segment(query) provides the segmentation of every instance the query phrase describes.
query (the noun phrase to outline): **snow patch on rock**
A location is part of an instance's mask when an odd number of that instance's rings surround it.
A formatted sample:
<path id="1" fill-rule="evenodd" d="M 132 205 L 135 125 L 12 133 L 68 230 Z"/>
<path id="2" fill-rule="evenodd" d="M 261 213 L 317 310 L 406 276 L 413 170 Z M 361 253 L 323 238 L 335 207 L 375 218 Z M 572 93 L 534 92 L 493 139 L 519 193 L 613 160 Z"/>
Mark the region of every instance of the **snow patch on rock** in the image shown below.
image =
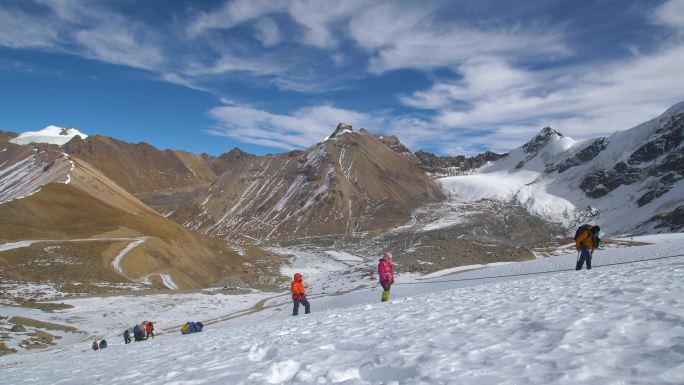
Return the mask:
<path id="1" fill-rule="evenodd" d="M 10 142 L 17 144 L 24 145 L 31 143 L 43 143 L 60 145 L 64 145 L 76 136 L 80 136 L 83 140 L 89 136 L 74 128 L 66 128 L 50 125 L 38 131 L 32 131 L 21 133 L 17 137 L 10 139 Z"/>

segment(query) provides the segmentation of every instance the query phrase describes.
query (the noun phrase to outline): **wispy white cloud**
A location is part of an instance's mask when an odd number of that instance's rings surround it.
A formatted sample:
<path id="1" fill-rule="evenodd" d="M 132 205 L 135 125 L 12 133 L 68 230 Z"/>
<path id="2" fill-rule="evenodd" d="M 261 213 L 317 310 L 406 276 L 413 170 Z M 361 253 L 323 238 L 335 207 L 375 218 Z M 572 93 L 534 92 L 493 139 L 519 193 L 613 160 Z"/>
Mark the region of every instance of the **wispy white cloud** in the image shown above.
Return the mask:
<path id="1" fill-rule="evenodd" d="M 75 35 L 75 40 L 81 44 L 83 56 L 109 63 L 150 70 L 155 70 L 159 69 L 165 58 L 160 44 L 147 33 L 143 31 L 143 27 L 132 25 L 119 20 L 101 24 L 96 27 L 79 31 Z"/>
<path id="2" fill-rule="evenodd" d="M 0 46 L 15 48 L 49 48 L 60 42 L 58 31 L 49 23 L 36 23 L 35 17 L 18 10 L 12 10 L 0 8 Z"/>
<path id="3" fill-rule="evenodd" d="M 220 97 L 217 91 L 210 88 L 199 85 L 193 79 L 188 79 L 185 75 L 174 72 L 168 72 L 159 74 L 159 80 L 178 85 L 191 89 L 202 92 L 215 95 Z"/>
<path id="4" fill-rule="evenodd" d="M 257 76 L 276 74 L 283 72 L 286 67 L 281 63 L 280 65 L 271 60 L 267 57 L 257 57 L 245 58 L 226 53 L 210 64 L 202 62 L 196 62 L 188 63 L 186 67 L 182 69 L 183 73 L 188 76 L 193 77 L 212 75 L 219 75 L 234 72 L 247 72 Z"/>
<path id="5" fill-rule="evenodd" d="M 268 47 L 273 46 L 277 44 L 281 41 L 283 37 L 276 22 L 269 18 L 264 17 L 255 22 L 255 27 L 256 31 L 255 36 L 264 46 Z"/>
<path id="6" fill-rule="evenodd" d="M 232 1 L 227 1 L 220 7 L 216 10 L 201 13 L 193 18 L 187 28 L 187 34 L 192 38 L 196 37 L 209 30 L 216 29 L 230 29 L 244 22 L 256 19 L 269 14 L 284 11 L 288 5 L 287 1 L 281 0 L 236 0 Z"/>
<path id="7" fill-rule="evenodd" d="M 505 94 L 522 93 L 534 87 L 535 76 L 528 72 L 511 66 L 500 58 L 487 57 L 470 60 L 458 66 L 457 72 L 463 78 L 455 82 L 437 82 L 428 90 L 415 92 L 410 96 L 401 96 L 400 100 L 406 105 L 417 108 L 430 109 L 448 108 L 457 103 L 467 103 L 478 100 L 496 98 Z"/>
<path id="8" fill-rule="evenodd" d="M 130 20 L 118 13 L 102 7 L 95 3 L 86 5 L 80 2 L 59 0 L 40 0 L 37 2 L 47 8 L 43 11 L 30 14 L 18 9 L 8 10 L 0 8 L 0 45 L 12 48 L 31 48 L 73 54 L 109 63 L 151 70 L 157 69 L 164 60 L 161 41 L 154 29 L 137 21 Z"/>
<path id="9" fill-rule="evenodd" d="M 370 70 L 379 73 L 395 69 L 409 68 L 418 69 L 432 69 L 442 67 L 453 67 L 473 58 L 492 56 L 520 59 L 534 57 L 550 60 L 555 56 L 567 55 L 570 51 L 563 39 L 562 31 L 533 25 L 526 27 L 518 24 L 511 27 L 474 27 L 461 22 L 445 22 L 438 19 L 439 9 L 434 7 L 413 6 L 409 7 L 392 2 L 378 4 L 353 17 L 349 27 L 350 33 L 355 42 L 371 53 Z"/>
<path id="10" fill-rule="evenodd" d="M 652 16 L 653 20 L 657 23 L 671 28 L 680 32 L 684 32 L 684 0 L 668 0 L 655 9 Z"/>
<path id="11" fill-rule="evenodd" d="M 351 0 L 336 2 L 324 2 L 312 0 L 294 0 L 289 6 L 288 11 L 291 18 L 303 28 L 301 36 L 301 41 L 306 44 L 321 48 L 333 48 L 337 47 L 339 41 L 347 37 L 346 24 L 353 15 L 363 11 L 372 3 L 367 0 Z"/>
<path id="12" fill-rule="evenodd" d="M 344 122 L 357 127 L 370 127 L 385 124 L 383 117 L 340 108 L 327 104 L 298 109 L 290 114 L 275 114 L 253 107 L 241 105 L 226 105 L 213 108 L 210 112 L 210 116 L 216 120 L 217 125 L 206 132 L 215 135 L 227 136 L 247 143 L 251 143 L 286 149 L 305 148 L 324 139 L 332 133 L 339 122 Z"/>

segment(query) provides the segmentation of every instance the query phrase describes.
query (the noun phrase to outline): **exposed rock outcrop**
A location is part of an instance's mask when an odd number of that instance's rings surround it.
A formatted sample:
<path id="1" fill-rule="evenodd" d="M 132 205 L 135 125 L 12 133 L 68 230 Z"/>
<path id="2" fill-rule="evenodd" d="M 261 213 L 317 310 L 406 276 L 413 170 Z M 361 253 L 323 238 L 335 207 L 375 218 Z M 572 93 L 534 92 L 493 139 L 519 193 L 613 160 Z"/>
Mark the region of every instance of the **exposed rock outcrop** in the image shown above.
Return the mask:
<path id="1" fill-rule="evenodd" d="M 420 161 L 420 168 L 432 175 L 439 177 L 444 176 L 453 176 L 466 174 L 473 170 L 481 167 L 487 163 L 498 160 L 507 156 L 507 154 L 500 154 L 489 151 L 472 157 L 466 157 L 462 155 L 454 156 L 437 156 L 428 152 L 423 151 L 419 151 L 414 154 Z"/>
<path id="2" fill-rule="evenodd" d="M 518 163 L 515 168 L 519 169 L 523 168 L 526 163 L 537 156 L 542 149 L 555 137 L 563 137 L 563 134 L 560 133 L 549 127 L 544 127 L 535 137 L 522 146 L 523 151 L 527 154 L 525 158 Z"/>
<path id="3" fill-rule="evenodd" d="M 621 186 L 629 185 L 647 178 L 652 178 L 651 187 L 637 201 L 640 207 L 647 204 L 666 193 L 678 182 L 684 178 L 684 112 L 670 117 L 657 127 L 647 141 L 630 154 L 626 161 L 617 162 L 611 169 L 599 169 L 584 178 L 580 184 L 580 188 L 590 197 L 595 198 L 602 197 Z"/>
<path id="4" fill-rule="evenodd" d="M 335 130 L 327 139 L 331 139 L 335 138 L 344 133 L 350 132 L 354 132 L 352 126 L 348 124 L 340 122 L 337 126 Z"/>
<path id="5" fill-rule="evenodd" d="M 599 153 L 605 149 L 607 145 L 606 138 L 600 137 L 596 139 L 588 146 L 563 162 L 555 164 L 545 170 L 548 173 L 555 171 L 562 173 L 568 169 L 589 162 L 596 157 Z"/>

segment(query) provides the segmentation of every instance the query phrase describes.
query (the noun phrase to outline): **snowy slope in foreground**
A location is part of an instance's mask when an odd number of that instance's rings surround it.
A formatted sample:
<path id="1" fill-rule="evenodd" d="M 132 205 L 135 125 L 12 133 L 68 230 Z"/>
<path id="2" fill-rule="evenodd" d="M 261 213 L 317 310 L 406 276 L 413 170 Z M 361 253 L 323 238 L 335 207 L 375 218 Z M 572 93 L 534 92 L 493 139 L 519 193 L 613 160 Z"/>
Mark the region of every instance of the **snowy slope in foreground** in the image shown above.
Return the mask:
<path id="1" fill-rule="evenodd" d="M 43 143 L 63 145 L 70 141 L 74 137 L 78 135 L 83 139 L 87 138 L 87 135 L 82 133 L 74 128 L 66 128 L 50 125 L 39 131 L 33 132 L 25 132 L 10 140 L 10 142 L 23 145 L 31 143 Z"/>
<path id="2" fill-rule="evenodd" d="M 554 273 L 406 297 L 385 304 L 377 303 L 319 311 L 318 303 L 313 300 L 314 314 L 292 318 L 266 320 L 250 326 L 213 325 L 200 334 L 161 336 L 152 341 L 127 345 L 111 340 L 108 350 L 93 352 L 83 348 L 0 358 L 3 383 L 213 384 L 274 384 L 283 383 L 422 384 L 430 383 L 525 384 L 573 383 L 594 384 L 617 383 L 684 384 L 684 259 L 680 257 L 598 268 L 591 271 Z M 596 266 L 621 259 L 647 258 L 684 253 L 684 237 L 680 234 L 639 238 L 657 245 L 600 251 L 596 257 Z M 574 257 L 566 255 L 526 263 L 524 271 L 532 271 L 551 260 L 572 265 Z M 485 277 L 502 268 L 513 268 L 516 264 L 478 271 Z M 431 284 L 415 285 L 416 292 L 424 291 Z"/>

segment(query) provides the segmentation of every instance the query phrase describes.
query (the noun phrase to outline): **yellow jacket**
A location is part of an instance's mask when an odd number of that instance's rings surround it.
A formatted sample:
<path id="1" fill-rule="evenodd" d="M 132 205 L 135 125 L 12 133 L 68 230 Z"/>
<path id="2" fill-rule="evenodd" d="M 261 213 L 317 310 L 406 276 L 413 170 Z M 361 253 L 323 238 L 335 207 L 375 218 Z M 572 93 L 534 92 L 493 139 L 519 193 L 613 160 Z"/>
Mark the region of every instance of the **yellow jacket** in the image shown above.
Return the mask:
<path id="1" fill-rule="evenodd" d="M 583 246 L 593 252 L 596 246 L 594 243 L 594 238 L 591 232 L 592 228 L 593 227 L 589 227 L 578 236 L 576 240 L 576 249 L 579 250 Z"/>

